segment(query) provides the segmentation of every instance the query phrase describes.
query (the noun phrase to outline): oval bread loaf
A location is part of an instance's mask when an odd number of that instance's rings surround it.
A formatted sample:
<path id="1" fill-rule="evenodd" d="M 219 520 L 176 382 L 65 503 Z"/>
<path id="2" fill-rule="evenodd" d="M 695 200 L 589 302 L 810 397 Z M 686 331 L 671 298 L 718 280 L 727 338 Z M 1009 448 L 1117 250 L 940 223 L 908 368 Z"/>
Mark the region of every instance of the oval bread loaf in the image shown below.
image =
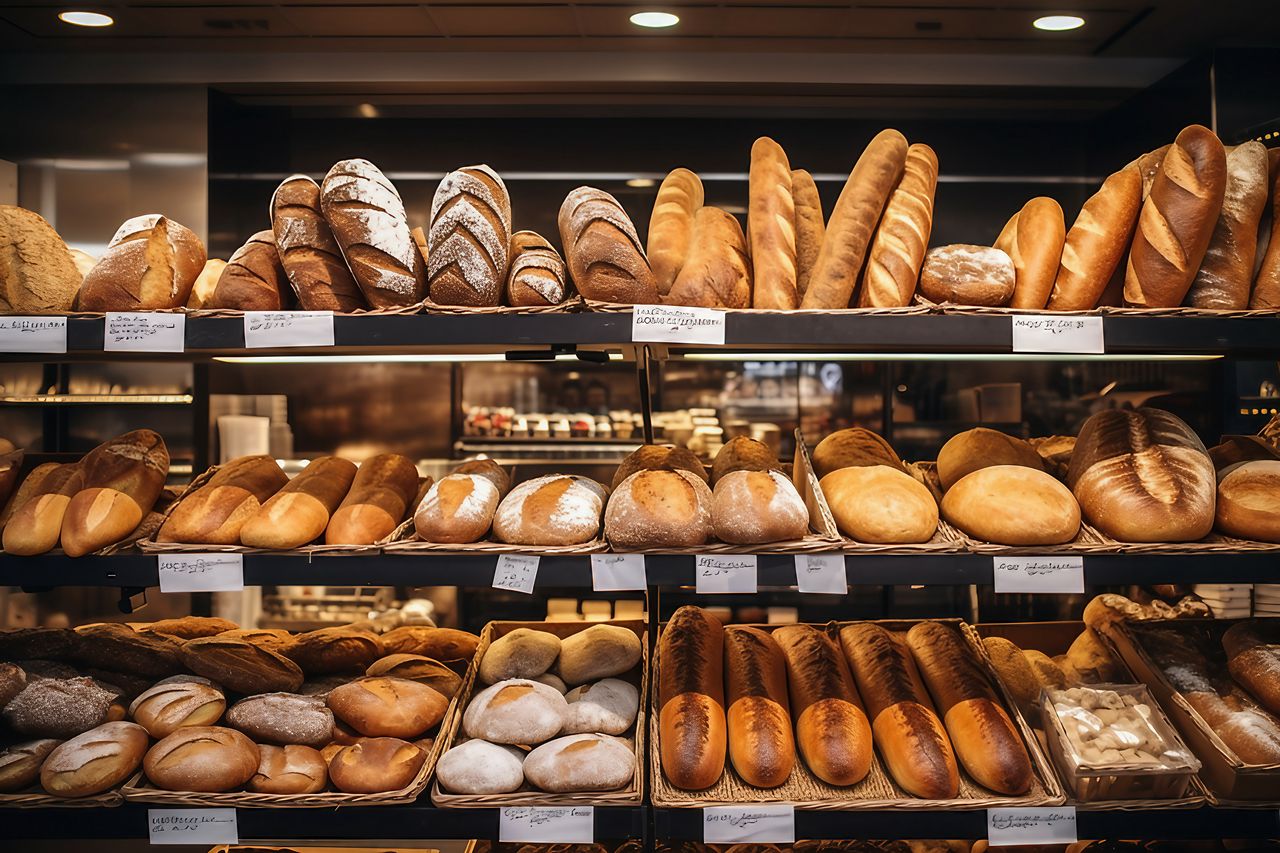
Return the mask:
<path id="1" fill-rule="evenodd" d="M 445 790 L 459 794 L 504 794 L 516 791 L 524 782 L 523 763 L 524 753 L 511 746 L 490 743 L 481 739 L 472 739 L 453 747 L 440 758 L 436 767 L 436 777 Z"/>
<path id="2" fill-rule="evenodd" d="M 4 251 L 4 260 L 0 262 L 0 314 L 36 315 L 57 314 L 71 311 L 84 278 L 66 244 L 50 224 L 36 212 L 12 205 L 0 205 L 0 251 Z"/>
<path id="3" fill-rule="evenodd" d="M 144 772 L 151 783 L 164 790 L 213 793 L 233 790 L 246 784 L 255 775 L 260 763 L 259 748 L 241 732 L 225 727 L 183 727 L 157 743 L 148 750 L 143 761 Z"/>
<path id="4" fill-rule="evenodd" d="M 330 311 L 348 313 L 366 306 L 365 300 L 348 267 L 332 231 L 321 210 L 321 187 L 306 175 L 294 175 L 285 179 L 274 192 L 270 205 L 273 231 L 281 263 L 301 307 L 308 311 Z"/>
<path id="5" fill-rule="evenodd" d="M 642 651 L 641 640 L 633 630 L 619 625 L 597 624 L 563 638 L 556 666 L 556 672 L 568 686 L 575 686 L 599 679 L 620 675 L 629 671 L 639 664 Z"/>
<path id="6" fill-rule="evenodd" d="M 587 299 L 622 304 L 655 304 L 659 300 L 654 276 L 633 224 L 617 200 L 607 192 L 584 186 L 571 191 L 566 197 L 559 211 L 558 221 L 561 240 L 570 274 L 579 293 Z"/>
<path id="7" fill-rule="evenodd" d="M 686 448 L 655 445 L 642 445 L 623 459 L 616 470 L 611 483 L 611 490 L 616 491 L 623 481 L 633 474 L 643 470 L 671 470 L 682 469 L 694 474 L 704 481 L 708 482 L 708 475 L 704 466 L 695 454 Z"/>
<path id="8" fill-rule="evenodd" d="M 491 480 L 481 475 L 453 473 L 442 478 L 433 484 L 414 514 L 414 524 L 418 537 L 426 542 L 463 544 L 479 541 L 488 533 L 500 500 L 500 493 Z"/>
<path id="9" fill-rule="evenodd" d="M 333 715 L 362 735 L 369 737 L 389 737 L 409 740 L 420 736 L 441 721 L 448 706 L 448 700 L 441 694 L 426 685 L 404 679 L 383 676 L 362 678 L 329 691 L 326 701 Z"/>
<path id="10" fill-rule="evenodd" d="M 414 781 L 427 758 L 427 752 L 414 744 L 394 737 L 377 737 L 364 739 L 337 752 L 329 763 L 329 776 L 335 788 L 346 793 L 374 793 L 404 790 Z"/>
<path id="11" fill-rule="evenodd" d="M 762 442 L 745 436 L 737 436 L 720 447 L 713 460 L 710 483 L 714 486 L 724 476 L 735 471 L 780 471 L 784 470 L 772 449 Z"/>
<path id="12" fill-rule="evenodd" d="M 631 782 L 635 774 L 636 760 L 633 751 L 620 739 L 601 734 L 574 734 L 555 739 L 532 750 L 524 760 L 523 767 L 525 778 L 534 786 L 547 792 L 562 793 L 617 790 Z"/>
<path id="13" fill-rule="evenodd" d="M 419 478 L 416 466 L 405 456 L 388 453 L 371 457 L 362 463 L 345 498 L 331 517 L 325 532 L 325 544 L 368 545 L 388 536 L 401 522 L 418 491 Z"/>
<path id="14" fill-rule="evenodd" d="M 1025 440 L 991 429 L 980 427 L 954 434 L 940 449 L 937 459 L 937 471 L 943 490 L 949 489 L 964 476 L 982 468 L 997 465 L 1019 465 L 1043 471 L 1044 467 L 1042 459 L 1035 449 Z"/>
<path id="15" fill-rule="evenodd" d="M 129 722 L 118 721 L 107 723 L 62 743 L 51 751 L 40 769 L 40 783 L 45 792 L 55 797 L 74 798 L 94 795 L 113 788 L 132 776 L 144 759 L 149 741 L 146 731 L 140 726 Z"/>
<path id="16" fill-rule="evenodd" d="M 999 236 L 994 245 L 1008 254 L 1013 263 L 1015 271 L 1015 288 L 1009 304 L 1013 308 L 1041 310 L 1046 306 L 1059 268 L 1065 237 L 1065 225 L 1062 209 L 1056 200 L 1048 197 L 1037 197 L 1029 200 L 1009 222 Z"/>
<path id="17" fill-rule="evenodd" d="M 788 779 L 794 766 L 795 747 L 788 703 L 785 659 L 781 649 L 768 633 L 755 628 L 729 627 L 724 632 L 729 757 L 735 770 L 748 784 L 763 788 L 777 787 Z"/>
<path id="18" fill-rule="evenodd" d="M 1049 311 L 1089 310 L 1096 307 L 1128 248 L 1142 203 L 1142 176 L 1138 166 L 1131 165 L 1107 177 L 1100 189 L 1086 202 L 1065 237 L 1060 263 L 1047 306 Z"/>
<path id="19" fill-rule="evenodd" d="M 698 176 L 688 169 L 676 168 L 669 173 L 659 187 L 649 223 L 647 253 L 652 266 L 657 292 L 664 297 L 670 292 L 690 252 L 696 211 L 704 204 L 704 188 Z"/>
<path id="20" fill-rule="evenodd" d="M 240 539 L 245 546 L 285 550 L 290 550 L 314 541 L 324 533 L 331 517 L 348 493 L 357 471 L 353 462 L 334 456 L 313 459 L 308 466 L 271 497 L 241 526 Z"/>
<path id="21" fill-rule="evenodd" d="M 495 306 L 499 303 L 508 272 L 511 235 L 511 210 L 508 192 L 500 176 L 487 165 L 473 165 L 448 173 L 437 188 L 432 202 L 427 261 L 428 285 L 431 301 L 443 305 Z"/>
<path id="22" fill-rule="evenodd" d="M 840 468 L 822 478 L 819 484 L 839 529 L 855 541 L 877 544 L 900 544 L 929 542 L 938 527 L 938 506 L 928 488 L 901 470 L 882 465 Z"/>
<path id="23" fill-rule="evenodd" d="M 919 290 L 926 297 L 936 303 L 995 307 L 1007 305 L 1014 293 L 1016 285 L 1016 271 L 1012 260 L 1006 252 L 998 248 L 965 244 L 954 244 L 932 248 L 927 252 L 921 271 Z"/>
<path id="24" fill-rule="evenodd" d="M 84 311 L 131 311 L 169 309 L 185 306 L 196 279 L 206 263 L 205 248 L 197 235 L 181 224 L 158 214 L 149 214 L 129 219 L 120 226 L 98 263 L 85 275 L 78 297 L 78 309 Z"/>
<path id="25" fill-rule="evenodd" d="M 721 776 L 726 758 L 727 728 L 724 706 L 724 660 L 723 627 L 717 619 L 698 607 L 684 605 L 671 616 L 659 639 L 658 662 L 658 690 L 661 767 L 668 780 L 682 790 L 703 790 L 714 784 Z"/>
<path id="26" fill-rule="evenodd" d="M 152 738 L 161 739 L 184 726 L 204 726 L 216 724 L 226 709 L 226 701 L 222 691 L 192 675 L 192 681 L 169 681 L 154 686 L 142 693 L 133 701 L 128 710 L 130 718 L 144 727 Z"/>
<path id="27" fill-rule="evenodd" d="M 597 733 L 612 735 L 623 735 L 636 720 L 639 706 L 639 692 L 634 685 L 617 678 L 606 678 L 591 684 L 578 687 L 568 692 L 565 697 L 568 704 L 568 709 L 562 734 Z"/>
<path id="28" fill-rule="evenodd" d="M 518 231 L 511 235 L 509 249 L 510 267 L 506 282 L 506 303 L 513 306 L 553 306 L 564 302 L 568 295 L 567 282 L 567 273 L 563 259 L 551 244 L 543 236 L 531 231 Z"/>
<path id="29" fill-rule="evenodd" d="M 836 431 L 821 440 L 812 453 L 812 462 L 817 476 L 821 478 L 841 468 L 878 465 L 885 465 L 905 472 L 905 467 L 897 454 L 886 440 L 873 431 L 862 428 L 850 428 Z"/>
<path id="30" fill-rule="evenodd" d="M 563 727 L 567 712 L 567 703 L 563 695 L 554 688 L 537 682 L 523 679 L 511 679 L 493 685 L 474 695 L 463 714 L 462 726 L 467 736 L 501 744 L 532 744 L 544 742 L 556 736 Z"/>
<path id="31" fill-rule="evenodd" d="M 1019 465 L 997 465 L 983 468 L 963 477 L 946 492 L 941 503 L 942 517 L 965 533 L 981 541 L 1016 546 L 1064 544 L 1076 538 L 1080 528 L 1080 508 L 1071 491 L 1048 473 Z"/>
<path id="32" fill-rule="evenodd" d="M 252 235 L 247 242 L 234 252 L 220 274 L 212 294 L 203 307 L 213 309 L 227 309 L 249 311 L 278 311 L 291 306 L 291 291 L 286 274 L 281 264 L 273 231 L 265 230 Z"/>
<path id="33" fill-rule="evenodd" d="M 283 746 L 259 745 L 260 760 L 258 768 L 245 787 L 248 791 L 256 793 L 281 794 L 308 794 L 324 791 L 327 780 L 327 762 L 317 749 L 303 745 L 292 744 Z"/>
<path id="34" fill-rule="evenodd" d="M 736 309 L 752 307 L 752 266 L 745 236 L 737 218 L 718 207 L 700 207 L 695 214 L 691 242 L 685 261 L 672 287 L 663 300 L 666 304 Z"/>
<path id="35" fill-rule="evenodd" d="M 272 457 L 264 455 L 238 457 L 218 467 L 209 480 L 194 491 L 184 495 L 173 508 L 157 535 L 157 541 L 202 544 L 239 545 L 240 531 L 246 521 L 254 515 L 262 504 L 290 481 Z"/>
<path id="36" fill-rule="evenodd" d="M 739 470 L 726 475 L 717 483 L 713 492 L 711 515 L 715 536 L 723 542 L 746 545 L 788 541 L 803 539 L 809 531 L 809 516 L 805 503 L 789 478 L 778 471 L 751 471 Z"/>
<path id="37" fill-rule="evenodd" d="M 518 628 L 492 641 L 480 661 L 478 672 L 479 679 L 486 684 L 493 684 L 514 678 L 531 679 L 548 671 L 555 662 L 561 651 L 561 638 L 549 632 L 525 628 Z"/>
<path id="38" fill-rule="evenodd" d="M 54 739 L 42 739 L 12 744 L 0 751 L 0 793 L 16 793 L 32 786 L 38 782 L 42 766 L 48 756 L 62 741 Z"/>

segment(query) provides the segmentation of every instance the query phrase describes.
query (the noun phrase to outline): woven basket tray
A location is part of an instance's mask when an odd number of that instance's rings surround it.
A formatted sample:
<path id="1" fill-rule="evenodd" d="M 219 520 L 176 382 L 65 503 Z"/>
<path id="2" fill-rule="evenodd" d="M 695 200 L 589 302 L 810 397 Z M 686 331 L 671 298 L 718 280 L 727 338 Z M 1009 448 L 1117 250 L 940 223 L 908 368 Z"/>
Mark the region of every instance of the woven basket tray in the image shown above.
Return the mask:
<path id="1" fill-rule="evenodd" d="M 396 554 L 411 553 L 492 554 L 523 554 L 544 556 L 559 555 L 573 555 L 599 553 L 609 550 L 604 538 L 598 537 L 588 542 L 574 545 L 553 546 L 515 545 L 487 540 L 473 543 L 429 543 L 418 538 L 413 518 L 404 522 L 387 538 L 379 544 L 383 552 Z"/>
<path id="2" fill-rule="evenodd" d="M 37 787 L 21 792 L 0 794 L 0 808 L 106 808 L 119 806 L 125 801 L 122 792 L 123 788 L 136 783 L 141 775 L 140 771 L 132 776 L 121 788 L 112 789 L 93 796 L 74 798 L 53 797 Z"/>
<path id="3" fill-rule="evenodd" d="M 432 785 L 431 798 L 435 805 L 444 808 L 487 808 L 541 806 L 638 806 L 643 802 L 644 788 L 646 701 L 650 682 L 647 625 L 643 620 L 620 620 L 607 623 L 634 630 L 642 641 L 641 662 L 629 673 L 618 677 L 630 681 L 638 687 L 640 700 L 637 718 L 630 735 L 634 746 L 635 767 L 631 785 L 618 791 L 570 793 L 546 793 L 531 788 L 527 783 L 514 793 L 491 795 L 452 794 L 443 790 L 437 778 Z M 498 638 L 518 628 L 528 628 L 552 633 L 562 638 L 578 633 L 598 623 L 558 622 L 504 622 L 489 622 L 482 631 L 477 649 L 460 689 L 443 722 L 438 743 L 443 746 L 441 754 L 467 738 L 461 731 L 462 718 L 477 685 L 479 664 L 490 644 Z"/>
<path id="4" fill-rule="evenodd" d="M 910 306 L 882 308 L 807 309 L 782 310 L 778 309 L 718 309 L 727 314 L 760 315 L 812 316 L 842 315 L 847 316 L 907 316 L 928 314 L 931 310 L 930 306 L 923 304 L 914 304 Z M 605 302 L 583 298 L 583 305 L 586 311 L 604 313 L 630 313 L 634 306 L 630 304 L 624 304 Z"/>
<path id="5" fill-rule="evenodd" d="M 425 302 L 418 302 L 410 305 L 387 308 L 377 308 L 359 309 L 348 312 L 333 312 L 335 317 L 378 316 L 408 315 L 422 313 Z M 230 318 L 243 317 L 246 311 L 238 309 L 205 309 L 181 309 L 182 312 L 193 318 Z M 281 313 L 300 312 L 307 310 L 299 307 L 281 309 Z"/>
<path id="6" fill-rule="evenodd" d="M 1011 546 L 977 540 L 945 521 L 939 521 L 939 531 L 959 544 L 962 549 L 974 554 L 1047 556 L 1052 555 L 1076 555 L 1114 553 L 1123 550 L 1123 544 L 1110 539 L 1087 523 L 1082 522 L 1080 531 L 1073 541 L 1057 545 Z"/>
<path id="7" fill-rule="evenodd" d="M 423 304 L 424 312 L 430 314 L 452 315 L 485 314 L 489 315 L 504 314 L 546 314 L 579 313 L 583 308 L 582 299 L 575 293 L 556 305 L 536 306 L 496 306 L 476 307 L 438 304 L 428 299 Z"/>

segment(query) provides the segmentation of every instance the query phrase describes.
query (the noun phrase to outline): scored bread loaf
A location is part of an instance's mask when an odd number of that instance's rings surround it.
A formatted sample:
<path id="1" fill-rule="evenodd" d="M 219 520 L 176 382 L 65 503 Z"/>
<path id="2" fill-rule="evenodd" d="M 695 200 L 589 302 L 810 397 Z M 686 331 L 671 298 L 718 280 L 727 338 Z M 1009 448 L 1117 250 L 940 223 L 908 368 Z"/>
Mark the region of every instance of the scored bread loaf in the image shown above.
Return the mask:
<path id="1" fill-rule="evenodd" d="M 939 167 L 936 153 L 927 145 L 916 143 L 908 147 L 903 175 L 888 201 L 869 250 L 858 302 L 859 307 L 902 307 L 910 304 L 917 288 L 921 268 L 931 233 L 934 203 Z"/>
<path id="2" fill-rule="evenodd" d="M 1056 200 L 1048 197 L 1037 197 L 1030 200 L 1009 222 L 999 236 L 994 245 L 1008 254 L 1013 263 L 1015 271 L 1015 288 L 1008 305 L 1014 308 L 1037 310 L 1045 308 L 1051 293 L 1061 259 L 1065 237 L 1065 227 L 1062 209 Z"/>
<path id="3" fill-rule="evenodd" d="M 377 167 L 363 159 L 341 160 L 331 168 L 321 184 L 321 210 L 366 301 L 374 308 L 393 308 L 411 305 L 422 301 L 426 276 L 425 263 L 411 236 L 402 200 L 396 189 Z"/>
<path id="4" fill-rule="evenodd" d="M 403 519 L 418 490 L 418 474 L 415 464 L 405 456 L 390 453 L 373 456 L 362 463 L 345 498 L 330 518 L 325 534 L 325 544 L 358 545 L 372 544 L 390 534 Z"/>
<path id="5" fill-rule="evenodd" d="M 327 780 L 327 763 L 317 749 L 303 745 L 292 744 L 283 746 L 259 745 L 260 758 L 259 765 L 253 776 L 246 785 L 246 790 L 255 793 L 282 794 L 308 794 L 323 791 Z"/>
<path id="6" fill-rule="evenodd" d="M 1044 471 L 1043 459 L 1030 444 L 1022 439 L 996 430 L 979 427 L 958 433 L 950 438 L 939 451 L 937 458 L 937 471 L 943 490 L 949 489 L 963 477 L 982 468 L 997 465 L 1018 465 Z"/>
<path id="7" fill-rule="evenodd" d="M 796 231 L 796 278 L 798 298 L 802 299 L 805 293 L 823 241 L 825 232 L 825 221 L 820 195 L 812 176 L 807 170 L 792 170 L 792 193 L 795 211 Z"/>
<path id="8" fill-rule="evenodd" d="M 348 493 L 356 474 L 356 465 L 333 455 L 312 460 L 307 467 L 267 500 L 240 528 L 240 542 L 246 546 L 282 550 L 297 548 L 313 541 L 323 534 L 333 513 Z"/>
<path id="9" fill-rule="evenodd" d="M 29 490 L 25 481 L 11 501 L 12 513 L 6 522 L 0 540 L 6 553 L 22 556 L 41 554 L 55 547 L 59 539 L 66 510 L 73 496 L 83 489 L 83 476 L 79 463 L 66 463 L 47 470 Z M 26 480 L 35 479 L 37 471 L 33 471 Z"/>
<path id="10" fill-rule="evenodd" d="M 749 200 L 748 229 L 751 252 L 753 291 L 751 307 L 759 309 L 792 310 L 800 305 L 797 286 L 795 213 L 790 164 L 782 147 L 769 137 L 761 137 L 752 145 L 749 178 Z"/>
<path id="11" fill-rule="evenodd" d="M 713 532 L 711 520 L 712 492 L 703 479 L 683 469 L 673 470 L 643 470 L 632 475 L 622 482 L 609 498 L 605 514 L 605 536 L 615 548 L 630 550 L 670 547 L 695 547 L 707 543 Z"/>
<path id="12" fill-rule="evenodd" d="M 930 249 L 926 254 L 921 271 L 919 290 L 927 298 L 938 303 L 997 307 L 1006 305 L 1012 297 L 1016 286 L 1016 271 L 1012 260 L 1006 252 L 998 248 L 964 244 L 953 244 Z"/>
<path id="13" fill-rule="evenodd" d="M 218 726 L 183 727 L 158 742 L 147 751 L 142 763 L 146 778 L 157 787 L 165 790 L 213 793 L 237 789 L 247 783 L 254 775 L 260 763 L 260 749 L 244 734 L 234 729 Z"/>
<path id="14" fill-rule="evenodd" d="M 703 206 L 696 211 L 686 258 L 676 279 L 663 301 L 668 304 L 723 308 L 750 308 L 752 303 L 752 259 L 747 250 L 746 239 L 737 218 L 717 207 Z"/>
<path id="15" fill-rule="evenodd" d="M 717 538 L 725 542 L 744 545 L 787 541 L 803 539 L 808 532 L 809 518 L 805 502 L 788 476 L 775 470 L 758 471 L 738 470 L 725 475 L 714 486 L 711 513 L 713 530 Z"/>
<path id="16" fill-rule="evenodd" d="M 273 231 L 266 230 L 253 234 L 246 243 L 234 252 L 221 273 L 211 296 L 202 307 L 213 309 L 254 310 L 276 311 L 290 306 L 288 279 L 281 264 Z"/>
<path id="17" fill-rule="evenodd" d="M 1222 206 L 1203 260 L 1187 294 L 1187 304 L 1199 308 L 1238 310 L 1247 308 L 1250 299 L 1259 225 L 1268 195 L 1268 152 L 1261 142 L 1251 141 L 1232 148 L 1226 155 L 1226 180 Z"/>
<path id="18" fill-rule="evenodd" d="M 1269 179 L 1270 189 L 1270 230 L 1266 249 L 1259 260 L 1259 266 L 1256 272 L 1249 308 L 1256 309 L 1280 308 L 1280 155 L 1273 149 L 1269 154 L 1270 175 Z"/>
<path id="19" fill-rule="evenodd" d="M 725 763 L 727 740 L 723 670 L 724 664 L 724 628 L 715 617 L 695 606 L 683 606 L 675 611 L 661 633 L 658 650 L 658 702 L 661 767 L 668 780 L 682 790 L 700 790 L 710 787 L 720 778 Z"/>
<path id="20" fill-rule="evenodd" d="M 724 630 L 724 643 L 729 757 L 735 770 L 748 784 L 763 788 L 778 787 L 789 778 L 795 762 L 795 747 L 789 709 L 785 658 L 781 649 L 769 633 L 755 628 L 732 626 Z"/>
<path id="21" fill-rule="evenodd" d="M 227 710 L 226 724 L 248 735 L 256 742 L 280 745 L 297 744 L 319 747 L 333 740 L 334 717 L 323 698 L 286 693 L 267 693 L 246 697 Z"/>
<path id="22" fill-rule="evenodd" d="M 101 259 L 85 277 L 79 293 L 78 308 L 85 311 L 128 311 L 185 307 L 195 281 L 206 261 L 205 249 L 198 236 L 188 228 L 159 214 L 150 214 L 126 220 L 114 235 Z"/>
<path id="23" fill-rule="evenodd" d="M 616 491 L 623 481 L 633 474 L 643 470 L 671 470 L 682 469 L 694 474 L 705 482 L 709 479 L 705 467 L 696 456 L 686 448 L 657 445 L 642 445 L 623 459 L 616 470 L 610 488 Z"/>
<path id="24" fill-rule="evenodd" d="M 568 268 L 578 292 L 586 299 L 623 304 L 653 304 L 659 301 L 654 276 L 633 224 L 622 207 L 612 195 L 600 190 L 584 186 L 575 189 L 566 196 L 558 215 L 558 226 Z"/>
<path id="25" fill-rule="evenodd" d="M 493 534 L 497 541 L 522 545 L 574 545 L 590 541 L 598 537 L 606 493 L 602 486 L 587 478 L 574 475 L 548 475 L 524 482 L 512 489 L 501 502 L 493 516 Z"/>
<path id="26" fill-rule="evenodd" d="M 321 210 L 321 188 L 315 181 L 306 175 L 294 175 L 285 179 L 274 192 L 270 206 L 273 231 L 281 263 L 301 307 L 309 311 L 351 312 L 366 307 L 365 300 L 347 265 L 337 241 Z"/>
<path id="27" fill-rule="evenodd" d="M 393 737 L 364 738 L 363 740 L 340 750 L 330 761 L 328 769 L 330 778 L 335 788 L 345 793 L 374 793 L 406 789 L 417 775 L 426 761 L 428 753 L 412 743 Z"/>
<path id="28" fill-rule="evenodd" d="M 422 655 L 445 663 L 469 661 L 474 655 L 480 639 L 475 635 L 456 629 L 406 625 L 381 635 L 383 646 L 388 654 L 402 653 Z"/>
<path id="29" fill-rule="evenodd" d="M 511 234 L 509 249 L 510 267 L 506 282 L 505 296 L 507 304 L 514 306 L 537 306 L 558 305 L 566 299 L 567 294 L 565 265 L 559 254 L 544 237 L 532 231 L 522 230 Z"/>
<path id="30" fill-rule="evenodd" d="M 142 727 L 130 722 L 114 721 L 102 725 L 60 744 L 49 753 L 40 770 L 40 784 L 45 792 L 55 797 L 72 798 L 90 796 L 113 788 L 133 775 L 143 760 L 149 743 L 147 733 Z"/>
<path id="31" fill-rule="evenodd" d="M 326 701 L 335 716 L 360 734 L 372 737 L 397 737 L 410 739 L 418 737 L 440 722 L 448 705 L 448 700 L 441 694 L 425 684 L 395 677 L 378 676 L 362 678 L 335 688 L 329 693 Z"/>
<path id="32" fill-rule="evenodd" d="M 1050 311 L 1089 310 L 1096 306 L 1129 246 L 1142 202 L 1142 175 L 1137 165 L 1131 165 L 1107 177 L 1100 189 L 1084 205 L 1065 237 L 1060 264 L 1047 305 Z"/>
<path id="33" fill-rule="evenodd" d="M 129 717 L 146 729 L 149 735 L 157 739 L 165 737 L 180 728 L 188 726 L 202 726 L 215 724 L 221 717 L 226 708 L 226 700 L 221 691 L 195 676 L 190 676 L 188 681 L 166 681 L 155 685 L 138 696 L 129 706 Z"/>
<path id="34" fill-rule="evenodd" d="M 1182 130 L 1165 155 L 1140 214 L 1126 267 L 1124 297 L 1126 304 L 1138 307 L 1174 307 L 1181 305 L 1205 255 L 1222 205 L 1226 182 L 1226 158 L 1222 144 L 1212 131 L 1200 125 L 1192 125 Z"/>
<path id="35" fill-rule="evenodd" d="M 807 309 L 839 309 L 849 307 L 866 253 L 889 196 L 903 175 L 908 147 L 905 137 L 896 130 L 886 129 L 877 134 L 859 157 L 837 201 L 828 223 L 822 246 L 801 306 Z"/>
<path id="36" fill-rule="evenodd" d="M 511 211 L 509 194 L 500 176 L 486 164 L 462 167 L 445 175 L 433 197 L 427 259 L 428 290 L 431 300 L 440 305 L 497 306 L 508 274 L 511 233 Z"/>
<path id="37" fill-rule="evenodd" d="M 684 265 L 692 244 L 695 212 L 704 204 L 704 189 L 699 177 L 689 169 L 677 168 L 669 173 L 659 187 L 649 224 L 647 252 L 652 268 L 658 295 L 665 297 L 670 291 Z"/>
<path id="38" fill-rule="evenodd" d="M 856 541 L 872 544 L 901 544 L 929 542 L 938 527 L 938 505 L 927 487 L 901 470 L 883 464 L 840 468 L 823 477 L 819 484 L 839 530 Z"/>
<path id="39" fill-rule="evenodd" d="M 146 428 L 129 432 L 103 443 L 87 454 L 79 465 L 83 488 L 70 499 L 62 520 L 61 542 L 63 550 L 68 556 L 77 557 L 118 542 L 131 532 L 156 503 L 168 475 L 170 459 L 166 445 L 159 434 Z"/>
<path id="40" fill-rule="evenodd" d="M 842 468 L 877 465 L 885 465 L 905 472 L 905 467 L 897 454 L 885 439 L 871 430 L 858 427 L 839 430 L 823 438 L 814 449 L 812 459 L 815 472 L 819 478 Z"/>
<path id="41" fill-rule="evenodd" d="M 723 445 L 717 452 L 713 462 L 710 482 L 714 485 L 723 477 L 735 471 L 783 471 L 772 448 L 762 442 L 745 436 L 738 436 Z"/>
<path id="42" fill-rule="evenodd" d="M 1126 168 L 1137 168 L 1142 181 L 1141 194 L 1141 202 L 1145 203 L 1150 194 L 1154 182 L 1164 158 L 1173 143 L 1169 143 L 1152 151 L 1143 154 L 1131 161 Z"/>
<path id="43" fill-rule="evenodd" d="M 236 458 L 220 466 L 210 479 L 193 492 L 187 494 L 175 505 L 157 534 L 157 541 L 202 544 L 239 545 L 241 528 L 265 502 L 288 482 L 287 477 L 272 457 L 263 455 Z"/>
<path id="44" fill-rule="evenodd" d="M 50 314 L 71 311 L 83 277 L 65 243 L 49 223 L 35 212 L 11 205 L 0 205 L 0 314 Z"/>
<path id="45" fill-rule="evenodd" d="M 242 640 L 214 636 L 187 641 L 180 648 L 179 655 L 183 665 L 192 672 L 199 674 L 235 692 L 247 695 L 272 692 L 295 692 L 303 683 L 303 672 L 297 664 L 275 650 Z"/>
<path id="46" fill-rule="evenodd" d="M 1012 546 L 1051 545 L 1067 543 L 1076 538 L 1080 528 L 1080 507 L 1071 491 L 1053 476 L 1035 468 L 1015 464 L 986 466 L 962 477 L 947 490 L 941 502 L 941 514 L 949 523 L 978 540 Z"/>
<path id="47" fill-rule="evenodd" d="M 490 479 L 478 474 L 454 473 L 442 478 L 434 483 L 414 513 L 414 524 L 418 537 L 426 542 L 459 544 L 479 541 L 488 533 L 500 500 L 499 490 Z"/>

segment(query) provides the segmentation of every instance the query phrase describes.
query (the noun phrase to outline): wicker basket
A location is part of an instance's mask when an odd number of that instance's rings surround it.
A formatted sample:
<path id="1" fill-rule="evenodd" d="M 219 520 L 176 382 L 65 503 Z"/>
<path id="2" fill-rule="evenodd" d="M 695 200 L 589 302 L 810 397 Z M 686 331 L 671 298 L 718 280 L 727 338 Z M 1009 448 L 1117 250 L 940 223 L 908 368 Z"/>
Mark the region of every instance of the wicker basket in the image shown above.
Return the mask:
<path id="1" fill-rule="evenodd" d="M 139 770 L 122 787 L 109 790 L 96 795 L 77 798 L 53 797 L 37 787 L 21 792 L 0 794 L 0 808 L 109 808 L 121 805 L 124 801 L 122 793 L 123 788 L 135 784 L 142 774 Z"/>
<path id="2" fill-rule="evenodd" d="M 579 313 L 583 307 L 582 299 L 574 293 L 556 305 L 536 306 L 493 306 L 477 307 L 453 305 L 442 305 L 427 299 L 423 304 L 424 312 L 428 314 L 453 315 L 539 314 Z"/>
<path id="3" fill-rule="evenodd" d="M 832 315 L 845 316 L 908 316 L 929 314 L 932 310 L 928 304 L 917 303 L 908 306 L 879 308 L 807 309 L 800 308 L 788 310 L 778 309 L 718 309 L 729 315 L 826 316 Z M 625 304 L 606 302 L 584 298 L 583 305 L 586 311 L 602 313 L 630 313 L 634 306 L 630 304 Z"/>
<path id="4" fill-rule="evenodd" d="M 418 314 L 423 312 L 424 302 L 419 301 L 410 305 L 382 308 L 357 309 L 349 312 L 333 312 L 334 317 L 389 316 Z M 200 309 L 179 309 L 184 313 L 193 318 L 232 318 L 243 317 L 246 312 L 239 309 L 204 308 Z M 282 309 L 279 313 L 301 312 L 307 310 L 299 307 Z"/>

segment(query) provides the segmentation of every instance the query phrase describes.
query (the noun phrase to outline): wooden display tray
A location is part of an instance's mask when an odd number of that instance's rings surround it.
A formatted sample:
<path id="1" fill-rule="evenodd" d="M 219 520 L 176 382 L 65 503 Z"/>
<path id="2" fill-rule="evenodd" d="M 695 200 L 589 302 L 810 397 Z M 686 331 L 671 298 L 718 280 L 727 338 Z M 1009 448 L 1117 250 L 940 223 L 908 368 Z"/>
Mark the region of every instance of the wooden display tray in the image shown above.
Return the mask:
<path id="1" fill-rule="evenodd" d="M 575 293 L 556 305 L 536 306 L 508 306 L 504 305 L 480 307 L 438 304 L 428 299 L 422 303 L 423 313 L 446 315 L 475 315 L 518 314 L 552 314 L 579 313 L 583 308 L 582 299 Z"/>

